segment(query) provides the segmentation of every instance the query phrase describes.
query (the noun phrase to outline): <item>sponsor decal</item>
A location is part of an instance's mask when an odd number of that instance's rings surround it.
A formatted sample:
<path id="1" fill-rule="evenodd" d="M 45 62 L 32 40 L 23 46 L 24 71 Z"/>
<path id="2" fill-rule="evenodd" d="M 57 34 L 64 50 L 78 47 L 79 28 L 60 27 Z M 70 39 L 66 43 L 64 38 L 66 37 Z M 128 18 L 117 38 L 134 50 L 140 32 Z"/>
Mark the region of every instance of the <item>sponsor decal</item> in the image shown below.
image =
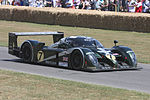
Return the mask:
<path id="1" fill-rule="evenodd" d="M 57 63 L 53 61 L 45 61 L 46 64 L 52 65 L 56 65 Z"/>
<path id="2" fill-rule="evenodd" d="M 38 51 L 37 58 L 37 59 L 39 62 L 43 61 L 44 57 L 44 52 L 42 51 Z"/>
<path id="3" fill-rule="evenodd" d="M 38 54 L 38 60 L 40 62 L 41 62 L 54 59 L 56 58 L 56 55 L 54 55 L 44 59 L 44 54 L 44 53 L 41 52 L 43 51 L 39 51 Z M 64 51 L 58 54 L 60 55 L 57 56 L 61 57 L 67 55 L 69 53 L 66 51 Z M 39 58 L 41 57 L 40 56 L 42 57 L 41 54 L 42 56 L 43 54 L 43 57 L 43 58 Z M 65 59 L 67 61 L 68 61 L 66 57 Z M 41 59 L 43 60 L 39 60 L 40 59 Z"/>
<path id="4" fill-rule="evenodd" d="M 66 62 L 59 62 L 59 66 L 68 67 L 68 63 Z"/>
<path id="5" fill-rule="evenodd" d="M 63 57 L 63 61 L 68 61 L 68 57 Z"/>
<path id="6" fill-rule="evenodd" d="M 62 51 L 64 52 L 59 53 L 59 57 L 69 54 L 67 51 Z"/>

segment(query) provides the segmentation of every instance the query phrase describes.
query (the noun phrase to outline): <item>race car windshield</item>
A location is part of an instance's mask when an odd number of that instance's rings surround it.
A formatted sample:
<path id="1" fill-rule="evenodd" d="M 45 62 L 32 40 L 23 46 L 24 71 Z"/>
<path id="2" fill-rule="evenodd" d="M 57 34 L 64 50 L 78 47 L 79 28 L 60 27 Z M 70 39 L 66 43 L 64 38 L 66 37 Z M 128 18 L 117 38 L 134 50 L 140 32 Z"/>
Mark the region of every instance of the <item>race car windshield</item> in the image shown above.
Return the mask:
<path id="1" fill-rule="evenodd" d="M 92 38 L 72 38 L 67 40 L 72 42 L 72 46 L 75 47 L 91 47 L 104 48 L 102 44 L 97 40 Z"/>

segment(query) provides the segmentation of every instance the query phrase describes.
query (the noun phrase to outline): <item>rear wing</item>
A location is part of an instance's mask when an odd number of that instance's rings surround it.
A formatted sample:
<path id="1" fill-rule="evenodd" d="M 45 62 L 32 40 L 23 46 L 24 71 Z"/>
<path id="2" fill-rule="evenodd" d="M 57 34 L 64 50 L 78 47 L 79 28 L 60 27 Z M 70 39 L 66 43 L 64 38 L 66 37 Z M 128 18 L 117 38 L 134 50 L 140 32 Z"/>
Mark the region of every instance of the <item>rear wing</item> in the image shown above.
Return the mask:
<path id="1" fill-rule="evenodd" d="M 18 50 L 18 46 L 17 39 L 18 36 L 33 36 L 48 35 L 53 35 L 53 41 L 54 43 L 58 41 L 62 38 L 64 37 L 64 33 L 62 32 L 10 32 L 9 35 L 9 41 L 8 45 L 10 45 L 8 47 L 9 51 L 7 51 L 11 54 L 15 54 L 13 53 Z"/>

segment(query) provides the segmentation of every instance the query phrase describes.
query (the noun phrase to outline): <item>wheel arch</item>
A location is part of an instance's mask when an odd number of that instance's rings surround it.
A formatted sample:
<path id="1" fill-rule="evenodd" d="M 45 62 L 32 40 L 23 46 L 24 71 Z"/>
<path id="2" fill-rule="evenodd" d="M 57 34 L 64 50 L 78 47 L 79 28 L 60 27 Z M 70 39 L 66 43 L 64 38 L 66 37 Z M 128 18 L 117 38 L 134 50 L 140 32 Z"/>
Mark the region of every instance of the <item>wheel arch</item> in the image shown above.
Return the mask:
<path id="1" fill-rule="evenodd" d="M 74 52 L 76 51 L 80 51 L 80 52 L 82 55 L 83 59 L 82 63 L 82 67 L 80 68 L 84 68 L 85 60 L 85 56 L 83 50 L 80 48 L 74 48 L 70 51 L 72 51 L 70 55 L 70 59 L 69 63 L 71 61 L 71 57 Z M 71 68 L 73 67 L 71 66 L 70 66 Z"/>
<path id="2" fill-rule="evenodd" d="M 28 40 L 24 41 L 21 45 L 21 49 L 20 47 L 21 54 L 22 52 L 23 47 L 26 43 L 30 45 L 31 49 L 32 56 L 31 61 L 32 62 L 36 62 L 37 60 L 37 59 L 36 55 L 38 50 L 37 51 L 37 47 L 40 42 L 35 40 Z"/>
<path id="3" fill-rule="evenodd" d="M 120 52 L 123 56 L 128 58 L 128 64 L 129 64 L 129 66 L 133 66 L 133 67 L 136 67 L 137 66 L 137 62 L 136 63 L 137 60 L 136 57 L 134 58 L 131 57 L 131 55 L 128 52 L 133 52 L 135 56 L 136 56 L 134 52 L 132 49 L 126 46 L 115 46 L 112 48 L 112 50 L 111 50 L 112 52 L 117 51 Z M 135 59 L 135 60 L 134 59 Z M 134 60 L 134 61 L 133 60 Z"/>

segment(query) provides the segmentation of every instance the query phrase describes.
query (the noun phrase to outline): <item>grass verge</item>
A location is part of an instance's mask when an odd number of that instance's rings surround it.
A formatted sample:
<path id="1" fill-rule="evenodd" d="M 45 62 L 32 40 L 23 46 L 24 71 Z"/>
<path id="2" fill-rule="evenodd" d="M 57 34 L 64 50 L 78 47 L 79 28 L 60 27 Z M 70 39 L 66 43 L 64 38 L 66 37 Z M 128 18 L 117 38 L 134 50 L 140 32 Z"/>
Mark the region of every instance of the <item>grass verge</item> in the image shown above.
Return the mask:
<path id="1" fill-rule="evenodd" d="M 143 93 L 121 89 L 106 87 L 98 85 L 85 84 L 80 82 L 76 82 L 63 80 L 51 78 L 48 78 L 36 75 L 32 75 L 21 73 L 14 72 L 8 71 L 0 70 L 0 100 L 150 100 L 150 94 Z"/>
<path id="2" fill-rule="evenodd" d="M 0 45 L 5 46 L 7 46 L 8 38 L 8 33 L 13 31 L 14 32 L 26 32 L 50 31 L 58 31 L 65 32 L 65 36 L 77 35 L 81 35 L 88 36 L 95 38 L 101 42 L 106 48 L 111 48 L 114 44 L 113 45 L 113 40 L 117 40 L 119 41 L 119 45 L 124 45 L 129 47 L 133 49 L 133 50 L 136 54 L 138 61 L 139 62 L 146 63 L 150 63 L 150 45 L 149 47 L 150 41 L 150 33 L 131 32 L 125 31 L 117 31 L 98 29 L 92 29 L 88 28 L 72 27 L 63 26 L 53 25 L 40 24 L 30 23 L 21 22 L 9 21 L 4 21 L 0 20 Z M 49 45 L 52 43 L 52 38 L 47 36 L 36 36 L 32 37 L 27 36 L 25 37 L 19 37 L 18 40 L 20 45 L 24 40 L 30 39 L 37 40 L 44 42 L 46 42 L 48 46 Z"/>

